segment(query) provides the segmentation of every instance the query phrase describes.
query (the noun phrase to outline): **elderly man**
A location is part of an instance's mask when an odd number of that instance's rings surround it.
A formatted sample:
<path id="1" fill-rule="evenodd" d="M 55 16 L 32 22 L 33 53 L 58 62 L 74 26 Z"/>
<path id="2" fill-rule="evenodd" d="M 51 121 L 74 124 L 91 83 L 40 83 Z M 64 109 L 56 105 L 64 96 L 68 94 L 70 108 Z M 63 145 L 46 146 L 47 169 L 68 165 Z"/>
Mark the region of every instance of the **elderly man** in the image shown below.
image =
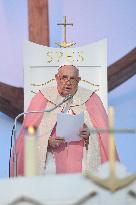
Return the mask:
<path id="1" fill-rule="evenodd" d="M 85 170 L 96 171 L 100 164 L 108 160 L 108 133 L 91 133 L 88 131 L 92 128 L 108 128 L 108 123 L 107 116 L 101 101 L 95 92 L 79 87 L 78 84 L 81 79 L 79 75 L 79 71 L 75 66 L 71 65 L 64 65 L 59 68 L 58 72 L 55 77 L 57 83 L 57 87 L 50 87 L 37 93 L 33 98 L 27 111 L 34 110 L 42 110 L 51 108 L 60 102 L 69 94 L 73 95 L 73 98 L 66 113 L 74 115 L 84 112 L 84 126 L 79 130 L 79 134 L 81 139 L 80 141 L 75 141 L 67 142 L 60 136 L 56 136 L 56 117 L 58 112 L 63 112 L 65 108 L 64 104 L 53 111 L 49 113 L 31 114 L 27 115 L 24 121 L 21 131 L 20 135 L 17 140 L 17 153 L 18 159 L 17 168 L 17 175 L 24 175 L 24 127 L 31 125 L 39 127 L 39 139 L 38 151 L 40 156 L 38 165 L 39 167 L 39 174 L 54 173 L 74 173 L 81 172 Z M 11 171 L 11 176 L 13 173 L 13 162 L 11 157 Z"/>

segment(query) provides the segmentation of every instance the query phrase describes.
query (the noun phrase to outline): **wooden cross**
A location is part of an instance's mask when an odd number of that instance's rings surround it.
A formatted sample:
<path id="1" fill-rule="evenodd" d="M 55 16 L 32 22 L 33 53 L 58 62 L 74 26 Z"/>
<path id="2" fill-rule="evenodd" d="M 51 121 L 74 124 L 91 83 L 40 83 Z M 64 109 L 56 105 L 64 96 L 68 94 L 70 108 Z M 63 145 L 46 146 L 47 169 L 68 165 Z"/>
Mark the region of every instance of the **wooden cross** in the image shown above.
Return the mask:
<path id="1" fill-rule="evenodd" d="M 28 14 L 29 36 L 29 40 L 35 43 L 43 45 L 49 45 L 49 36 L 48 15 L 48 0 L 28 0 Z"/>

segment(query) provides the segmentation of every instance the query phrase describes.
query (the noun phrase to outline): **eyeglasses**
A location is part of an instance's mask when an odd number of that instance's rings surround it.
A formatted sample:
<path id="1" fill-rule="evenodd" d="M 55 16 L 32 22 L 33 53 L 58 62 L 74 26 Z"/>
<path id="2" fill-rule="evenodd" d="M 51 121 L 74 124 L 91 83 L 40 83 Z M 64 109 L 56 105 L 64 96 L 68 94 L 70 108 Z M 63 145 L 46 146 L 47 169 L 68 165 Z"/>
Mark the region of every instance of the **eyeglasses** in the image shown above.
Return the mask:
<path id="1" fill-rule="evenodd" d="M 65 83 L 69 81 L 71 84 L 76 84 L 74 83 L 78 82 L 78 77 L 69 77 L 65 75 L 61 76 L 60 75 L 60 79 L 62 82 L 66 82 Z"/>

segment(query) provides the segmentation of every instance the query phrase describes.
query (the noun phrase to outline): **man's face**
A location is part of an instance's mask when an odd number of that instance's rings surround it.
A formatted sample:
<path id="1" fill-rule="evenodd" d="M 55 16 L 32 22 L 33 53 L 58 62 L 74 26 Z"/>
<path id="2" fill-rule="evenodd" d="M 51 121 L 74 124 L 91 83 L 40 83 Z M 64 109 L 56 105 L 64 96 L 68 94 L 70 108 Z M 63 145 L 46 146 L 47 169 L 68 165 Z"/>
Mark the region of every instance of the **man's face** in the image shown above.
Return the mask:
<path id="1" fill-rule="evenodd" d="M 75 94 L 77 90 L 78 84 L 81 78 L 78 75 L 78 71 L 74 66 L 70 65 L 66 65 L 62 67 L 61 67 L 55 77 L 56 77 L 57 84 L 57 88 L 60 95 L 65 96 L 67 96 L 69 94 L 73 95 Z"/>

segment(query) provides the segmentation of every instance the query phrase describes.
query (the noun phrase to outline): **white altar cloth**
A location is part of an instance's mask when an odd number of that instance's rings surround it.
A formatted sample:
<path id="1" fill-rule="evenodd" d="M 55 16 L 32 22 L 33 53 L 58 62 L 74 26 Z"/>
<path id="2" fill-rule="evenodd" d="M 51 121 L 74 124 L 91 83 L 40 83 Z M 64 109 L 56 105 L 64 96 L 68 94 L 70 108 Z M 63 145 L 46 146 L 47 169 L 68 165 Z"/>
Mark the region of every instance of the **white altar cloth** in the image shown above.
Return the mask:
<path id="1" fill-rule="evenodd" d="M 129 195 L 129 191 L 136 193 L 136 181 L 131 184 L 127 187 L 117 191 L 115 193 L 111 193 L 111 192 L 102 188 L 95 184 L 91 181 L 83 176 L 79 174 L 71 174 L 67 175 L 52 175 L 32 177 L 22 177 L 7 179 L 0 179 L 0 205 L 10 205 L 17 204 L 21 205 L 27 204 L 27 205 L 31 204 L 44 205 L 48 204 L 49 205 L 73 205 L 77 204 L 90 205 L 98 205 L 96 204 L 105 205 L 119 205 L 136 204 L 136 198 Z M 104 178 L 108 175 L 108 163 L 104 164 L 98 174 L 98 175 Z M 117 175 L 120 177 L 124 177 L 127 175 L 124 167 L 118 163 L 117 166 Z"/>

